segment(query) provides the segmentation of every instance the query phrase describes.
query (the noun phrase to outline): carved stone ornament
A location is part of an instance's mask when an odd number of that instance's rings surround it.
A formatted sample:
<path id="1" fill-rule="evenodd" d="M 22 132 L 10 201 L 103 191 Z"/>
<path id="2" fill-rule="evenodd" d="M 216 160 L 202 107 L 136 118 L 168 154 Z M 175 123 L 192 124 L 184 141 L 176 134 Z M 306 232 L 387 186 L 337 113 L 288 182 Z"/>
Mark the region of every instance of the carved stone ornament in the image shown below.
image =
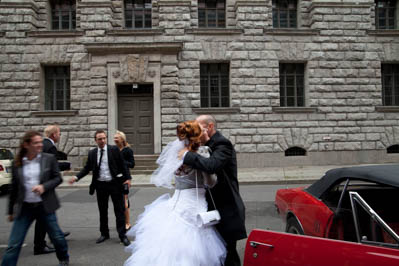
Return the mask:
<path id="1" fill-rule="evenodd" d="M 114 71 L 112 75 L 113 75 L 114 78 L 116 78 L 120 77 L 120 71 Z"/>
<path id="2" fill-rule="evenodd" d="M 148 60 L 149 60 L 148 56 L 136 55 L 128 55 L 125 59 L 120 62 L 121 69 L 122 79 L 127 82 L 135 82 L 133 83 L 145 82 L 146 78 L 147 71 L 148 65 Z"/>
<path id="3" fill-rule="evenodd" d="M 148 76 L 152 78 L 154 78 L 156 75 L 156 71 L 154 70 L 149 70 L 148 72 Z"/>

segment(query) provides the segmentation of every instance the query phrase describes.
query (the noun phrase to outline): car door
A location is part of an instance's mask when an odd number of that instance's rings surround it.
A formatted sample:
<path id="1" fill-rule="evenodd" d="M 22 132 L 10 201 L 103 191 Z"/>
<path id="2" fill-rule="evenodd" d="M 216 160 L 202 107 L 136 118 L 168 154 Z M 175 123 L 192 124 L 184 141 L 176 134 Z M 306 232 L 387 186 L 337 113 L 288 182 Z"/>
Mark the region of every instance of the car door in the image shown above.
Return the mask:
<path id="1" fill-rule="evenodd" d="M 330 266 L 342 265 L 349 266 L 370 266 L 381 265 L 388 266 L 399 265 L 399 250 L 397 249 L 366 245 L 350 242 L 314 237 L 290 234 L 256 229 L 251 232 L 246 244 L 244 260 L 244 266 L 258 266 L 262 265 L 273 266 L 282 266 L 286 265 L 295 266 L 321 266 L 319 265 Z"/>

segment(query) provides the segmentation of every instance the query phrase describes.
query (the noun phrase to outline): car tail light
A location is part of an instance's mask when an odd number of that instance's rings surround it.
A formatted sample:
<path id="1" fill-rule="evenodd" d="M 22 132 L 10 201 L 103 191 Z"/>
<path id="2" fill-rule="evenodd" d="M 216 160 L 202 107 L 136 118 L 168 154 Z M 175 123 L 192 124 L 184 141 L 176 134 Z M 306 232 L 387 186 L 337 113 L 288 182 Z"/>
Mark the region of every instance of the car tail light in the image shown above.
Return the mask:
<path id="1" fill-rule="evenodd" d="M 4 168 L 0 163 L 0 171 L 4 171 L 5 169 Z"/>

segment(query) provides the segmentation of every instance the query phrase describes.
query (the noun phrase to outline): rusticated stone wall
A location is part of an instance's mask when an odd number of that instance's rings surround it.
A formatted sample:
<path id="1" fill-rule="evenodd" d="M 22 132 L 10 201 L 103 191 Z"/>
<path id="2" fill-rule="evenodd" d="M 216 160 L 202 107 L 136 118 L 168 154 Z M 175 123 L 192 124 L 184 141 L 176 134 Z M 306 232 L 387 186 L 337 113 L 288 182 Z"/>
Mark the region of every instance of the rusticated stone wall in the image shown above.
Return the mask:
<path id="1" fill-rule="evenodd" d="M 0 147 L 16 149 L 21 133 L 30 128 L 42 130 L 46 124 L 57 122 L 62 128 L 61 150 L 65 151 L 76 165 L 80 165 L 89 148 L 95 145 L 92 136 L 96 129 L 115 130 L 112 119 L 118 108 L 111 103 L 113 82 L 120 79 L 113 71 L 123 71 L 126 58 L 148 56 L 148 72 L 142 82 L 153 82 L 158 99 L 153 107 L 160 113 L 155 116 L 157 152 L 174 137 L 176 123 L 204 113 L 211 113 L 217 118 L 219 129 L 234 143 L 238 153 L 240 167 L 254 167 L 299 164 L 341 164 L 392 162 L 398 161 L 398 155 L 386 153 L 386 148 L 399 143 L 399 108 L 382 106 L 381 63 L 399 62 L 399 30 L 379 31 L 375 29 L 374 1 L 314 1 L 304 0 L 298 2 L 298 28 L 290 30 L 272 28 L 272 1 L 226 0 L 226 29 L 198 29 L 197 0 L 153 0 L 152 5 L 153 29 L 129 30 L 124 28 L 123 1 L 77 1 L 77 29 L 71 32 L 50 31 L 48 2 L 40 0 L 0 1 L 0 111 Z M 200 109 L 200 74 L 199 67 L 201 62 L 228 62 L 230 66 L 230 108 Z M 71 70 L 71 110 L 60 112 L 44 111 L 43 76 L 44 65 L 69 65 Z M 282 108 L 279 101 L 279 62 L 298 62 L 306 64 L 305 83 L 306 105 L 302 108 Z M 307 150 L 307 157 L 284 157 L 284 150 L 297 145 Z"/>

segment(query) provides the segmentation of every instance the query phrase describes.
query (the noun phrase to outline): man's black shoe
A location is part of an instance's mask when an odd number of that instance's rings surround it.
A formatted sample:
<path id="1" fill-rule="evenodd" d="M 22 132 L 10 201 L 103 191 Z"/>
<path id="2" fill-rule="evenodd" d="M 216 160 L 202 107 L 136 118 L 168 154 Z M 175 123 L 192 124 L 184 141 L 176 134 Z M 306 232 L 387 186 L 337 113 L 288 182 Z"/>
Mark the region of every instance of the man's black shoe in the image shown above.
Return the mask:
<path id="1" fill-rule="evenodd" d="M 125 237 L 121 239 L 121 243 L 122 242 L 124 246 L 129 246 L 130 244 L 130 242 L 126 236 Z"/>
<path id="2" fill-rule="evenodd" d="M 48 254 L 49 253 L 55 252 L 55 249 L 54 248 L 50 248 L 46 246 L 44 248 L 40 249 L 34 249 L 34 255 Z"/>
<path id="3" fill-rule="evenodd" d="M 59 262 L 59 266 L 69 266 L 69 261 L 67 260 L 63 261 L 61 261 Z"/>
<path id="4" fill-rule="evenodd" d="M 70 232 L 66 231 L 64 233 L 63 231 L 64 237 L 66 237 L 70 235 Z"/>
<path id="5" fill-rule="evenodd" d="M 105 236 L 101 235 L 96 241 L 96 245 L 97 244 L 101 243 L 110 238 L 109 236 Z"/>

